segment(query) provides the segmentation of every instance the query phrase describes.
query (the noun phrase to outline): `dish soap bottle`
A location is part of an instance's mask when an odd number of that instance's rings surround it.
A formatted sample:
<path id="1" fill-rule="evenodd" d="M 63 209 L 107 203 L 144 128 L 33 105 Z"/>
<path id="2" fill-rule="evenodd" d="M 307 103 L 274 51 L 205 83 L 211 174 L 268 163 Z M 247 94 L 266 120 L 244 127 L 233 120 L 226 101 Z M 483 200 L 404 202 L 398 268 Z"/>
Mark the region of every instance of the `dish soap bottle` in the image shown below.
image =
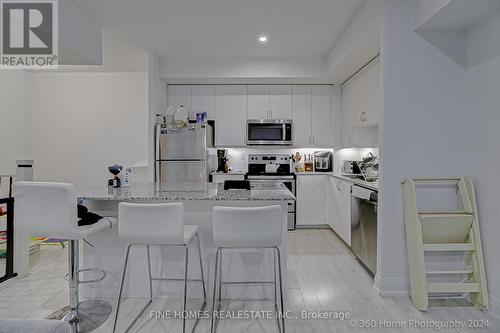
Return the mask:
<path id="1" fill-rule="evenodd" d="M 180 105 L 177 109 L 176 113 L 175 111 L 174 119 L 176 126 L 179 128 L 187 126 L 188 121 L 188 117 L 186 108 L 182 105 Z"/>

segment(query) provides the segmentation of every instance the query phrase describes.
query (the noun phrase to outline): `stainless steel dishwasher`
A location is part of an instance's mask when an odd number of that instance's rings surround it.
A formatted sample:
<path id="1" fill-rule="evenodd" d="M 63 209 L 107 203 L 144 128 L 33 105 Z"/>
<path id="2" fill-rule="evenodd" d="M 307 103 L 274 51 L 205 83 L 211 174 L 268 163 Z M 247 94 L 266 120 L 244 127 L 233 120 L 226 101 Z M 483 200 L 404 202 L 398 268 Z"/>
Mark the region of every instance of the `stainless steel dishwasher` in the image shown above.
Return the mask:
<path id="1" fill-rule="evenodd" d="M 362 263 L 369 271 L 373 276 L 376 272 L 377 260 L 377 212 L 378 192 L 358 185 L 353 185 L 351 191 L 351 248 L 353 252 Z"/>

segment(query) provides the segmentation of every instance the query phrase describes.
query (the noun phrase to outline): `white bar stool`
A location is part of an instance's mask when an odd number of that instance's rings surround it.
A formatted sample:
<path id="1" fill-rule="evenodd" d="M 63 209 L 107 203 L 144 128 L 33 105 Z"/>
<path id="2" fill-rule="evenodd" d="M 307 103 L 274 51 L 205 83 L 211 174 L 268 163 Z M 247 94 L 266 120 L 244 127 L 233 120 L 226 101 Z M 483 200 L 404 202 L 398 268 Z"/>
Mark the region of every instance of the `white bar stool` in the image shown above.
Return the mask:
<path id="1" fill-rule="evenodd" d="M 203 269 L 201 248 L 198 230 L 198 226 L 188 225 L 184 225 L 184 208 L 182 203 L 141 204 L 121 202 L 119 205 L 118 231 L 120 239 L 129 243 L 126 252 L 122 277 L 118 299 L 118 303 L 113 328 L 113 332 L 115 332 L 123 289 L 130 250 L 132 246 L 146 246 L 147 252 L 150 297 L 147 303 L 140 312 L 124 331 L 127 332 L 143 314 L 152 301 L 153 296 L 152 280 L 176 281 L 184 281 L 183 302 L 183 311 L 186 312 L 187 292 L 187 282 L 202 282 L 204 299 L 200 311 L 203 311 L 206 304 L 206 292 Z M 184 279 L 152 277 L 151 270 L 150 246 L 165 247 L 185 247 L 184 262 Z M 201 275 L 201 279 L 188 279 L 189 247 L 194 238 L 197 242 Z M 186 316 L 183 316 L 183 332 L 186 332 Z M 193 328 L 197 326 L 198 318 Z"/>
<path id="2" fill-rule="evenodd" d="M 215 262 L 215 270 L 212 311 L 219 311 L 221 302 L 222 294 L 221 289 L 223 285 L 251 283 L 274 284 L 274 304 L 277 317 L 279 331 L 285 333 L 285 321 L 284 316 L 281 316 L 281 327 L 278 309 L 276 269 L 278 268 L 279 280 L 279 289 L 281 313 L 284 314 L 284 307 L 282 281 L 282 271 L 280 251 L 279 246 L 281 243 L 283 224 L 284 223 L 279 205 L 259 207 L 224 207 L 218 206 L 213 208 L 213 236 L 214 242 L 217 247 Z M 222 257 L 223 251 L 228 251 L 232 249 L 273 249 L 274 259 L 274 282 L 260 281 L 245 282 L 243 281 L 222 281 Z M 211 332 L 215 332 L 218 324 L 215 320 L 214 315 L 212 315 Z M 216 301 L 216 295 L 218 289 L 218 298 Z M 276 267 L 276 260 L 278 263 L 278 267 Z"/>
<path id="3" fill-rule="evenodd" d="M 77 332 L 89 332 L 100 326 L 108 317 L 112 309 L 110 303 L 100 300 L 90 300 L 79 302 L 79 284 L 102 281 L 105 277 L 106 271 L 98 269 L 79 269 L 79 241 L 86 237 L 106 229 L 111 229 L 116 220 L 109 218 L 104 218 L 91 225 L 79 227 L 77 215 L 77 193 L 73 184 L 42 182 L 25 182 L 21 181 L 15 183 L 14 191 L 15 207 L 15 227 L 17 233 L 35 236 L 41 236 L 69 240 L 68 253 L 68 260 L 69 272 L 68 276 L 69 286 L 69 305 L 49 316 L 50 319 L 59 319 L 63 318 L 70 323 Z M 78 274 L 83 271 L 99 271 L 102 275 L 98 278 L 93 280 L 81 281 Z"/>

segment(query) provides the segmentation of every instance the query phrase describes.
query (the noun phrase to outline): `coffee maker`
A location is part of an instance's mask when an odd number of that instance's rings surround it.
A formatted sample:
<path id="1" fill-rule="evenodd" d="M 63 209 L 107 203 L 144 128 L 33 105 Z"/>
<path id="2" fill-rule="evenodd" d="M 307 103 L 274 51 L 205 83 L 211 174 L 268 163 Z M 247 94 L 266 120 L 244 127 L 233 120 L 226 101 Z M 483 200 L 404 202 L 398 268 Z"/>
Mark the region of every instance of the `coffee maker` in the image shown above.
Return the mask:
<path id="1" fill-rule="evenodd" d="M 108 182 L 108 188 L 110 187 L 117 188 L 121 187 L 121 180 L 119 176 L 119 174 L 122 170 L 124 168 L 120 165 L 116 164 L 112 166 L 109 166 L 108 168 L 109 172 L 113 175 L 113 178 L 109 179 Z"/>
<path id="2" fill-rule="evenodd" d="M 332 152 L 328 151 L 316 151 L 314 155 L 314 159 L 315 171 L 320 172 L 331 172 L 333 168 L 332 167 L 332 160 L 333 162 Z"/>
<path id="3" fill-rule="evenodd" d="M 228 159 L 227 158 L 227 150 L 223 149 L 217 149 L 217 155 L 218 163 L 217 172 L 227 172 L 227 168 L 226 167 Z"/>

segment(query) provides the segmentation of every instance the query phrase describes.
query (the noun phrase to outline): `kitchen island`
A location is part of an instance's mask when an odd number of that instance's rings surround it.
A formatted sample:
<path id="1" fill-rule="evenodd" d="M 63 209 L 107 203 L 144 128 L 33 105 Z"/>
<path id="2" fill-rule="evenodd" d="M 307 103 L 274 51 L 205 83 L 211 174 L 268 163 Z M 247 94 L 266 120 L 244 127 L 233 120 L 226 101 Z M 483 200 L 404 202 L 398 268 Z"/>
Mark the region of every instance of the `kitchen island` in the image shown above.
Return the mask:
<path id="1" fill-rule="evenodd" d="M 185 206 L 185 225 L 198 225 L 201 241 L 203 261 L 209 297 L 213 285 L 215 254 L 216 247 L 213 242 L 212 231 L 212 209 L 216 206 L 238 206 L 242 207 L 278 205 L 282 207 L 283 228 L 281 246 L 280 245 L 284 273 L 287 269 L 286 263 L 287 243 L 287 203 L 296 199 L 284 185 L 278 185 L 273 188 L 245 190 L 223 190 L 223 184 L 208 183 L 203 185 L 195 184 L 180 184 L 163 188 L 153 184 L 139 184 L 121 188 L 82 190 L 79 198 L 91 211 L 106 216 L 118 217 L 118 202 L 142 202 L 146 203 L 169 202 L 182 202 Z M 110 230 L 105 230 L 86 239 L 91 245 L 83 243 L 82 267 L 98 267 L 107 271 L 107 278 L 100 282 L 81 286 L 82 297 L 117 297 L 123 265 L 124 255 L 127 244 L 119 239 L 117 225 Z M 240 250 L 224 254 L 223 279 L 227 281 L 248 281 L 269 280 L 273 278 L 273 256 L 271 250 Z M 147 261 L 145 248 L 135 247 L 131 252 L 124 296 L 131 297 L 146 297 L 148 293 Z M 151 247 L 153 277 L 179 278 L 183 277 L 183 248 L 159 248 Z M 225 288 L 225 297 L 250 298 L 268 298 L 272 296 L 272 287 L 265 285 L 232 285 Z M 154 281 L 155 296 L 182 296 L 182 285 L 176 282 Z M 191 246 L 190 251 L 189 278 L 200 278 L 197 249 Z M 188 298 L 201 298 L 201 284 L 192 282 L 188 288 Z M 136 228 L 143 228 L 142 222 L 138 219 Z M 168 216 L 165 216 L 165 227 L 168 228 Z M 284 275 L 284 288 L 287 283 Z"/>

